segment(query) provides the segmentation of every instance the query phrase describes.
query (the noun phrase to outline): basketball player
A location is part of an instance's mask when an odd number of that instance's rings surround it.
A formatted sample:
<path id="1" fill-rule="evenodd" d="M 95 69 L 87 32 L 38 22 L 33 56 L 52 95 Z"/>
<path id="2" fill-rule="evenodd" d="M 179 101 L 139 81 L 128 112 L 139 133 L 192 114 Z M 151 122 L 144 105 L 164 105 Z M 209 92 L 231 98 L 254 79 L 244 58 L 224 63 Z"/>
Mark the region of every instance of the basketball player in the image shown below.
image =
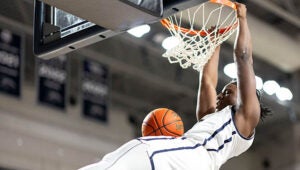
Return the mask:
<path id="1" fill-rule="evenodd" d="M 234 60 L 237 66 L 238 76 L 237 81 L 232 83 L 227 84 L 219 95 L 216 94 L 218 64 L 220 47 L 217 47 L 213 55 L 200 74 L 197 111 L 197 116 L 198 122 L 188 131 L 183 136 L 178 138 L 163 136 L 142 137 L 130 141 L 119 148 L 115 151 L 106 155 L 100 162 L 85 167 L 80 170 L 100 170 L 104 169 L 115 170 L 152 170 L 157 169 L 168 170 L 172 169 L 205 170 L 217 170 L 229 159 L 239 155 L 247 150 L 251 145 L 254 139 L 255 129 L 260 119 L 269 109 L 261 109 L 259 98 L 257 97 L 256 88 L 255 75 L 253 70 L 252 47 L 250 34 L 247 23 L 246 12 L 246 8 L 244 4 L 236 3 L 240 29 L 236 46 L 234 50 Z"/>

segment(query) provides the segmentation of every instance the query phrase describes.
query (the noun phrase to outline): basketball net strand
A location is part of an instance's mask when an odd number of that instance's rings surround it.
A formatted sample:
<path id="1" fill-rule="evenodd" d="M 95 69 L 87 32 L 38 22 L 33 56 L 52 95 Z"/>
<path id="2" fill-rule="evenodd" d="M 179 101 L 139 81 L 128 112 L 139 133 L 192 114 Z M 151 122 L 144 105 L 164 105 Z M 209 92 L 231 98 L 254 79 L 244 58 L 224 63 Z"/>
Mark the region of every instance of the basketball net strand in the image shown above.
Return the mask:
<path id="1" fill-rule="evenodd" d="M 169 23 L 166 25 L 171 35 L 177 38 L 179 42 L 176 46 L 172 48 L 167 50 L 162 56 L 168 58 L 170 63 L 179 63 L 182 68 L 187 68 L 191 66 L 194 69 L 200 72 L 203 68 L 214 52 L 215 48 L 223 42 L 227 40 L 237 29 L 238 23 L 235 10 L 229 13 L 225 19 L 221 19 L 223 9 L 224 5 L 220 5 L 220 6 L 212 10 L 206 18 L 204 18 L 205 4 L 207 3 L 203 3 L 193 12 L 188 9 L 175 15 L 168 17 Z M 202 26 L 200 30 L 196 30 L 193 25 L 197 23 L 196 16 L 197 12 L 202 12 Z M 219 11 L 217 20 L 213 28 L 209 28 L 208 22 L 211 18 L 213 14 L 217 13 Z M 183 22 L 182 19 L 184 14 L 183 12 L 187 13 L 186 16 L 188 17 L 187 21 L 190 27 L 188 30 L 180 26 Z M 220 28 L 224 28 L 221 33 Z"/>

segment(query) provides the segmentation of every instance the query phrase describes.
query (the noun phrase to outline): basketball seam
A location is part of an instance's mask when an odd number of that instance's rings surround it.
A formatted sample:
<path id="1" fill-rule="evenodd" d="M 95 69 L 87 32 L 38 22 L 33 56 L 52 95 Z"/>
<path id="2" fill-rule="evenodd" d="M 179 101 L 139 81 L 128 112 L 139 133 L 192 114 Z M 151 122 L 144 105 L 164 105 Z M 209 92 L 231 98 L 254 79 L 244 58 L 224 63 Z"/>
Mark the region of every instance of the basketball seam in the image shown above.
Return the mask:
<path id="1" fill-rule="evenodd" d="M 181 122 L 181 120 L 177 120 L 170 123 L 166 124 L 163 124 L 166 126 L 176 122 Z"/>
<path id="2" fill-rule="evenodd" d="M 161 127 L 165 127 L 163 128 L 168 132 L 172 134 L 174 134 L 178 136 L 181 136 L 181 134 L 177 134 L 177 133 L 170 131 L 166 126 L 168 125 L 165 125 Z M 169 125 L 177 122 L 172 122 L 174 123 L 167 124 Z"/>
<path id="3" fill-rule="evenodd" d="M 144 136 L 147 136 L 153 133 L 154 132 L 156 136 L 156 131 L 159 130 L 162 136 L 162 131 L 161 131 L 159 126 L 158 123 L 155 113 L 153 112 L 152 114 L 154 118 L 154 122 L 156 126 L 157 127 L 159 128 L 155 128 L 149 124 L 145 123 L 145 124 L 149 125 L 152 129 L 153 130 Z"/>
<path id="4" fill-rule="evenodd" d="M 161 135 L 163 135 L 162 130 L 161 132 L 161 127 L 159 127 L 157 117 L 156 119 L 156 114 L 154 114 L 154 119 L 159 131 L 160 131 Z M 170 110 L 168 109 L 164 114 L 163 118 L 162 119 L 162 124 L 164 119 L 165 114 Z"/>
<path id="5" fill-rule="evenodd" d="M 172 122 L 168 124 L 164 124 L 164 120 L 167 113 L 168 113 L 169 109 L 168 109 L 164 115 L 163 118 L 162 122 L 163 120 L 163 126 L 158 129 L 162 129 L 160 128 L 164 127 L 164 129 L 168 132 L 172 134 L 174 134 L 178 136 L 182 136 L 181 135 L 171 131 L 165 126 L 167 126 L 174 123 L 181 121 L 182 120 L 179 120 Z"/>
<path id="6" fill-rule="evenodd" d="M 163 117 L 163 121 L 162 119 L 164 126 L 180 121 L 183 121 L 181 120 L 177 120 L 168 124 L 164 124 L 164 121 L 166 114 L 169 110 L 167 110 Z"/>
<path id="7" fill-rule="evenodd" d="M 145 122 L 142 123 L 152 128 L 152 131 L 149 133 L 144 136 L 147 136 L 151 134 L 151 133 L 155 132 L 155 128 L 149 124 Z"/>

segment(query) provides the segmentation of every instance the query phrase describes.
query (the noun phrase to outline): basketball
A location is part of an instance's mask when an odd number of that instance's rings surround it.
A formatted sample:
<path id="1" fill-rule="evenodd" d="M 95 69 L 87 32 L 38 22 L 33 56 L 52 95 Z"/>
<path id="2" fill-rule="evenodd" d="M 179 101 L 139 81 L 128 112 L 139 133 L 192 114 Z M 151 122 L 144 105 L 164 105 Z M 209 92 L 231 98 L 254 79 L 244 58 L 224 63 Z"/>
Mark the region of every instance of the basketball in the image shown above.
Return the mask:
<path id="1" fill-rule="evenodd" d="M 176 137 L 181 136 L 184 132 L 184 126 L 181 118 L 177 113 L 172 110 L 165 108 L 159 108 L 150 112 L 144 119 L 142 125 L 142 136 L 172 136 Z"/>

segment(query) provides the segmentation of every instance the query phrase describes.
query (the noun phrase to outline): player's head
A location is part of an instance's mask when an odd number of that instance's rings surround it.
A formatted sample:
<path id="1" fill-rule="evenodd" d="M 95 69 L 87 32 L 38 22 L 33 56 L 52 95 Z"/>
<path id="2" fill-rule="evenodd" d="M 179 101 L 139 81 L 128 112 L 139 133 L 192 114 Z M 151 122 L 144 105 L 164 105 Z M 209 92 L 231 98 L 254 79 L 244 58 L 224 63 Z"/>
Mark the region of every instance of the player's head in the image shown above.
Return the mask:
<path id="1" fill-rule="evenodd" d="M 217 98 L 216 109 L 219 111 L 226 107 L 230 105 L 236 105 L 237 101 L 237 86 L 236 82 L 231 82 L 224 86 L 224 87 L 221 92 L 217 95 Z"/>
<path id="2" fill-rule="evenodd" d="M 235 106 L 237 102 L 237 80 L 235 79 L 231 81 L 231 82 L 224 86 L 223 90 L 217 96 L 217 104 L 216 109 L 219 111 L 226 107 L 230 105 L 233 106 Z M 262 95 L 261 91 L 257 90 L 256 89 L 256 94 L 260 104 L 261 115 L 261 119 L 265 118 L 266 116 L 270 115 L 271 111 L 270 109 L 262 105 Z"/>

